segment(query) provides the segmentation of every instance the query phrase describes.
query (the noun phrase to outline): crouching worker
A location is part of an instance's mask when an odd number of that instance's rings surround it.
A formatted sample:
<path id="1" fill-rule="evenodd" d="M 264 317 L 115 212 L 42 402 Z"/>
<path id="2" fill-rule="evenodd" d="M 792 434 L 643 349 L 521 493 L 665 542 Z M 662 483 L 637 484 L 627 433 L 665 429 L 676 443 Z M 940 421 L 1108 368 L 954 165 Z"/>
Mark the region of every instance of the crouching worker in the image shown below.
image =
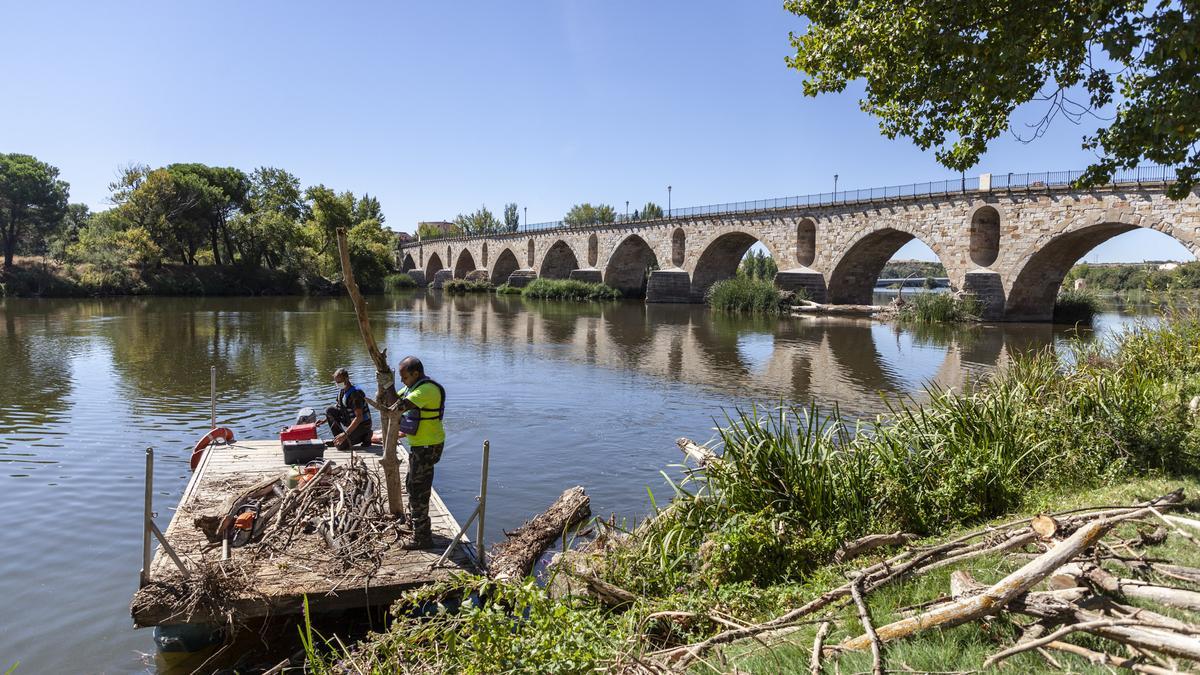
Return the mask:
<path id="1" fill-rule="evenodd" d="M 326 409 L 325 418 L 316 423 L 327 422 L 334 439 L 327 443 L 345 451 L 354 445 L 370 446 L 371 442 L 371 416 L 364 391 L 351 383 L 348 373 L 345 368 L 338 368 L 333 375 L 334 382 L 339 386 L 339 390 L 336 404 Z"/>
<path id="2" fill-rule="evenodd" d="M 426 376 L 422 362 L 417 358 L 409 355 L 399 363 L 398 370 L 404 388 L 398 392 L 402 414 L 399 428 L 409 442 L 409 468 L 406 480 L 406 490 L 413 534 L 402 546 L 408 550 L 428 549 L 433 545 L 429 508 L 435 464 L 440 460 L 444 448 L 445 434 L 442 422 L 445 408 L 445 392 L 441 385 Z"/>

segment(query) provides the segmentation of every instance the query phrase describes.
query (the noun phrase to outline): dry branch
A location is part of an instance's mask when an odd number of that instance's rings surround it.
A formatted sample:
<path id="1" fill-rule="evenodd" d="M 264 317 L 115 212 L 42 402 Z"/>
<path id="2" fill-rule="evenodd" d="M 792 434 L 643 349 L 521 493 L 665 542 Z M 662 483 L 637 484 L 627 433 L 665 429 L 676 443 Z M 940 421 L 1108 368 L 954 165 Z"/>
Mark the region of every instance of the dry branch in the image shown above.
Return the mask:
<path id="1" fill-rule="evenodd" d="M 890 534 L 882 534 L 870 535 L 843 543 L 835 553 L 833 557 L 834 562 L 845 562 L 880 547 L 903 545 L 916 539 L 916 535 L 904 533 L 898 531 Z"/>
<path id="2" fill-rule="evenodd" d="M 810 675 L 820 675 L 821 671 L 821 663 L 824 641 L 828 634 L 832 626 L 831 622 L 826 621 L 821 623 L 814 639 L 810 663 Z"/>

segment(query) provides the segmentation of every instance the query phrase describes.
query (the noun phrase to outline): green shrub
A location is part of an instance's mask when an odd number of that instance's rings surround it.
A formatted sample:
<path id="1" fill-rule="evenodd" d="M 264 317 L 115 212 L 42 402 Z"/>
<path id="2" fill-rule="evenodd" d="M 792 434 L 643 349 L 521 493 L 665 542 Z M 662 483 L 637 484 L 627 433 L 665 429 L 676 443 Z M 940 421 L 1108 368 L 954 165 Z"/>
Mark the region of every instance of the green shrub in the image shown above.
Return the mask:
<path id="1" fill-rule="evenodd" d="M 771 280 L 754 278 L 739 275 L 713 284 L 706 293 L 706 302 L 712 308 L 720 311 L 759 314 L 781 314 L 787 310 L 788 303 Z"/>
<path id="2" fill-rule="evenodd" d="M 448 294 L 482 293 L 482 292 L 491 293 L 497 289 L 490 281 L 483 280 L 453 279 L 443 284 L 443 291 Z"/>
<path id="3" fill-rule="evenodd" d="M 1100 304 L 1095 295 L 1089 291 L 1064 290 L 1059 293 L 1055 301 L 1053 318 L 1055 322 L 1089 324 L 1093 322 L 1095 314 L 1099 312 Z"/>
<path id="4" fill-rule="evenodd" d="M 539 278 L 532 281 L 521 290 L 522 296 L 527 298 L 584 301 L 616 300 L 621 297 L 620 291 L 607 285 L 567 279 L 547 279 Z"/>
<path id="5" fill-rule="evenodd" d="M 396 291 L 415 288 L 418 286 L 416 282 L 408 273 L 396 273 L 385 276 L 384 283 L 386 291 Z"/>
<path id="6" fill-rule="evenodd" d="M 950 323 L 976 321 L 980 318 L 982 307 L 974 295 L 960 295 L 953 293 L 926 292 L 912 294 L 910 299 L 902 305 L 899 316 L 901 321 L 917 323 Z"/>
<path id="7" fill-rule="evenodd" d="M 522 289 L 518 287 L 512 286 L 506 282 L 496 287 L 495 292 L 499 295 L 519 295 L 522 293 Z"/>

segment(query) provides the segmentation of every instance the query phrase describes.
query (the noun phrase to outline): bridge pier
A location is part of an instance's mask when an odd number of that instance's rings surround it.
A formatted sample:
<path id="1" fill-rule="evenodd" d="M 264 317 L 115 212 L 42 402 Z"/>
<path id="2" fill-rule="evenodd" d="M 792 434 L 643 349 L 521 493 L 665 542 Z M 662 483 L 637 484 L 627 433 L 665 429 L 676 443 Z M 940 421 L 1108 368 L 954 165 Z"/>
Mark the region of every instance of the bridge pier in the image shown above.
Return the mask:
<path id="1" fill-rule="evenodd" d="M 602 273 L 599 269 L 591 268 L 573 269 L 569 274 L 569 279 L 590 283 L 602 283 Z"/>
<path id="2" fill-rule="evenodd" d="M 464 279 L 471 281 L 489 281 L 489 272 L 485 269 L 477 269 L 466 273 Z"/>
<path id="3" fill-rule="evenodd" d="M 651 270 L 648 280 L 646 290 L 646 303 L 690 303 L 695 301 L 692 296 L 692 286 L 690 276 L 686 271 L 679 269 Z"/>
<path id="4" fill-rule="evenodd" d="M 807 268 L 798 269 L 786 270 L 777 272 L 774 281 L 776 287 L 783 291 L 804 292 L 812 302 L 825 303 L 827 299 L 827 291 L 825 277 L 820 273 Z"/>
<path id="5" fill-rule="evenodd" d="M 517 288 L 522 288 L 528 285 L 529 283 L 538 278 L 536 271 L 529 269 L 518 269 L 509 276 L 507 282 L 510 286 Z"/>
<path id="6" fill-rule="evenodd" d="M 982 305 L 982 319 L 990 321 L 1004 320 L 1005 308 L 1005 298 L 1001 276 L 996 272 L 984 269 L 978 269 L 966 273 L 962 290 L 966 294 L 975 295 Z"/>
<path id="7" fill-rule="evenodd" d="M 423 270 L 413 269 L 406 272 L 416 283 L 418 287 L 422 287 L 426 286 L 428 282 L 426 278 Z"/>
<path id="8" fill-rule="evenodd" d="M 430 283 L 431 288 L 439 289 L 443 287 L 446 282 L 451 280 L 454 278 L 453 271 L 448 269 L 443 269 L 436 272 L 433 279 Z"/>

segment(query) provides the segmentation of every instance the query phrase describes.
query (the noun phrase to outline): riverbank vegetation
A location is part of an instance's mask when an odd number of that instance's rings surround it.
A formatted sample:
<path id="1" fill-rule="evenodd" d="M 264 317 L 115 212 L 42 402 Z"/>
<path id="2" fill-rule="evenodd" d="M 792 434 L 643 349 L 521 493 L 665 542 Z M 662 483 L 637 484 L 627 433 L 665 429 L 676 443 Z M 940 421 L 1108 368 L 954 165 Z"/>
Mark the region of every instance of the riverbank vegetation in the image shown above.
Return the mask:
<path id="1" fill-rule="evenodd" d="M 384 280 L 384 286 L 387 291 L 396 291 L 414 289 L 418 287 L 416 280 L 409 274 L 400 272 L 388 275 Z"/>
<path id="2" fill-rule="evenodd" d="M 977 298 L 973 295 L 945 292 L 916 292 L 909 295 L 899 307 L 897 316 L 900 321 L 911 323 L 964 323 L 980 320 L 982 308 Z"/>
<path id="3" fill-rule="evenodd" d="M 767 315 L 776 315 L 785 313 L 792 303 L 776 287 L 772 280 L 739 275 L 713 283 L 707 291 L 705 301 L 712 309 L 725 312 Z"/>
<path id="4" fill-rule="evenodd" d="M 445 293 L 452 295 L 474 293 L 491 293 L 496 290 L 496 286 L 489 281 L 484 279 L 453 279 L 444 283 L 442 288 Z"/>
<path id="5" fill-rule="evenodd" d="M 1200 261 L 1182 263 L 1172 267 L 1168 264 L 1164 270 L 1161 263 L 1097 264 L 1080 263 L 1074 266 L 1068 271 L 1063 283 L 1063 289 L 1073 289 L 1077 280 L 1082 280 L 1088 290 L 1100 292 L 1153 291 L 1200 289 Z"/>
<path id="6" fill-rule="evenodd" d="M 0 209 L 5 259 L 0 285 L 8 295 L 98 295 L 139 294 L 188 295 L 335 292 L 340 275 L 335 234 L 340 227 L 347 229 L 350 255 L 356 278 L 365 292 L 380 291 L 394 264 L 395 235 L 383 228 L 384 216 L 377 198 L 338 191 L 319 184 L 303 189 L 297 177 L 282 169 L 263 166 L 248 173 L 236 168 L 187 163 L 154 168 L 144 164 L 126 167 L 109 187 L 113 208 L 93 213 L 83 204 L 69 204 L 69 185 L 58 179 L 58 169 L 27 155 L 0 154 Z"/>
<path id="7" fill-rule="evenodd" d="M 622 296 L 619 290 L 601 283 L 594 283 L 571 279 L 549 279 L 539 278 L 533 280 L 521 290 L 521 296 L 529 298 L 580 301 L 603 301 L 620 299 Z"/>
<path id="8" fill-rule="evenodd" d="M 919 539 L 914 556 L 930 555 L 949 535 L 1018 513 L 1125 504 L 1152 498 L 1182 486 L 1192 500 L 1200 489 L 1200 425 L 1193 401 L 1200 395 L 1200 319 L 1180 315 L 1157 327 L 1140 326 L 1108 346 L 1073 344 L 1070 359 L 1048 352 L 1021 357 L 988 381 L 964 392 L 933 391 L 926 405 L 894 400 L 890 414 L 855 424 L 833 412 L 804 408 L 733 411 L 719 432 L 718 453 L 701 456 L 672 486 L 672 500 L 636 528 L 598 522 L 599 537 L 582 549 L 562 556 L 547 587 L 465 578 L 410 593 L 396 608 L 391 628 L 352 651 L 327 657 L 364 670 L 443 669 L 467 672 L 526 670 L 569 672 L 658 661 L 720 633 L 775 620 L 774 629 L 761 635 L 781 645 L 776 653 L 763 651 L 759 642 L 729 640 L 693 667 L 777 672 L 787 664 L 804 663 L 820 620 L 834 622 L 828 645 L 862 634 L 848 593 L 844 575 L 882 558 L 876 550 L 862 562 L 847 563 L 846 545 L 868 535 L 903 532 Z M 989 626 L 973 624 L 917 636 L 887 648 L 893 664 L 942 670 L 977 670 L 983 657 L 1011 644 L 1021 634 L 1015 622 L 1002 618 Z M 890 587 L 870 593 L 867 604 L 878 622 L 900 617 L 911 604 L 919 611 L 947 593 L 949 574 L 963 565 L 946 564 L 937 573 L 906 580 L 899 571 L 887 577 Z M 972 564 L 996 578 L 1029 558 L 1003 559 L 997 554 Z M 861 671 L 869 654 L 827 655 L 829 665 Z M 412 607 L 440 607 L 465 596 L 472 606 L 427 617 L 410 611 Z M 799 613 L 797 609 L 819 598 L 822 612 Z M 1087 662 L 1067 654 L 1055 657 L 1084 670 Z M 1036 654 L 1019 657 L 1017 663 L 1039 664 Z M 1200 564 L 1195 550 L 1184 564 Z"/>
<path id="9" fill-rule="evenodd" d="M 1074 323 L 1091 325 L 1095 315 L 1100 309 L 1100 303 L 1094 292 L 1086 290 L 1064 290 L 1059 292 L 1055 302 L 1053 316 L 1054 321 L 1060 323 Z"/>

